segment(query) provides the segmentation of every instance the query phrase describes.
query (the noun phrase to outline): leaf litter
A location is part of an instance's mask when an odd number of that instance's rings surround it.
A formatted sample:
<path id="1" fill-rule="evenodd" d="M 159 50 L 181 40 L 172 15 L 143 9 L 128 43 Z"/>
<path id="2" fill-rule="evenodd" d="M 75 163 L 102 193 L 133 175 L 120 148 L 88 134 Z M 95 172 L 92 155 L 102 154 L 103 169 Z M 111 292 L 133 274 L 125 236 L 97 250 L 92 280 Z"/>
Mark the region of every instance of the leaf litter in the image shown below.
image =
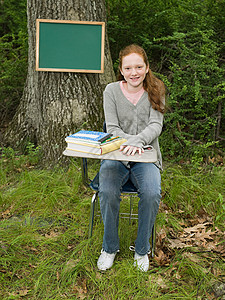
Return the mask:
<path id="1" fill-rule="evenodd" d="M 221 295 L 225 295 L 225 290 L 221 291 L 221 286 L 224 286 L 225 275 L 223 271 L 215 265 L 218 263 L 225 262 L 225 233 L 216 227 L 214 227 L 212 222 L 207 214 L 203 216 L 196 216 L 193 218 L 185 219 L 185 223 L 182 219 L 179 223 L 181 230 L 176 231 L 169 226 L 168 228 L 162 227 L 156 234 L 156 246 L 154 259 L 151 264 L 165 268 L 157 278 L 159 278 L 157 284 L 160 290 L 165 293 L 170 290 L 169 287 L 172 277 L 173 281 L 186 282 L 185 275 L 181 270 L 181 262 L 177 258 L 175 261 L 175 256 L 177 257 L 178 250 L 181 254 L 181 257 L 190 263 L 198 265 L 202 273 L 206 275 L 211 274 L 217 278 L 217 280 L 210 282 L 208 292 L 204 291 L 207 295 L 207 299 L 214 299 Z M 199 283 L 199 289 L 205 277 Z M 152 281 L 151 276 L 148 281 Z"/>
<path id="2" fill-rule="evenodd" d="M 216 227 L 213 227 L 213 222 L 210 222 L 208 217 L 204 218 L 195 217 L 194 219 L 187 220 L 186 223 L 193 224 L 195 225 L 191 226 L 185 226 L 184 221 L 178 222 L 182 229 L 177 234 L 170 228 L 162 228 L 156 235 L 156 246 L 155 255 L 154 259 L 158 265 L 163 266 L 169 265 L 175 254 L 176 249 L 185 251 L 189 251 L 195 249 L 195 252 L 204 253 L 206 258 L 208 252 L 208 257 L 211 257 L 213 252 L 223 260 L 225 260 L 225 233 Z M 192 261 L 197 259 L 190 256 Z"/>

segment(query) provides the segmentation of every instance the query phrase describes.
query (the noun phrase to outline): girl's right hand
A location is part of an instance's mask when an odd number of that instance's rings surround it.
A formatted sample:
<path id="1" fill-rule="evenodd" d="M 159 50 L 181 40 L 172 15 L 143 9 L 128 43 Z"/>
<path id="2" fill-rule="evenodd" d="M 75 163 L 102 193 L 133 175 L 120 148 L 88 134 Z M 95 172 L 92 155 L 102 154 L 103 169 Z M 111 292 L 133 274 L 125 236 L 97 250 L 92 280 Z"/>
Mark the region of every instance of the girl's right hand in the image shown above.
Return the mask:
<path id="1" fill-rule="evenodd" d="M 126 156 L 133 155 L 131 156 L 135 155 L 135 154 L 137 151 L 140 156 L 144 151 L 143 149 L 138 147 L 132 146 L 123 145 L 121 146 L 120 147 L 120 152 L 121 150 L 123 154 L 128 155 Z"/>

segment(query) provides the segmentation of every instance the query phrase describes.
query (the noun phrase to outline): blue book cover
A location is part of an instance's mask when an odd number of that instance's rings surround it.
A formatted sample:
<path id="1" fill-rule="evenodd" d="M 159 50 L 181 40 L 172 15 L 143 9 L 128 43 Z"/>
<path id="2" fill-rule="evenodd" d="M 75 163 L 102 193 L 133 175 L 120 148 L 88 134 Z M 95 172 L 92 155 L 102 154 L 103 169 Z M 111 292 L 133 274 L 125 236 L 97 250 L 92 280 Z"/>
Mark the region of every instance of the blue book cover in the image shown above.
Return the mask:
<path id="1" fill-rule="evenodd" d="M 103 132 L 93 131 L 81 130 L 67 137 L 67 139 L 70 138 L 73 140 L 77 139 L 92 142 L 100 143 L 104 141 L 113 135 L 108 133 Z"/>

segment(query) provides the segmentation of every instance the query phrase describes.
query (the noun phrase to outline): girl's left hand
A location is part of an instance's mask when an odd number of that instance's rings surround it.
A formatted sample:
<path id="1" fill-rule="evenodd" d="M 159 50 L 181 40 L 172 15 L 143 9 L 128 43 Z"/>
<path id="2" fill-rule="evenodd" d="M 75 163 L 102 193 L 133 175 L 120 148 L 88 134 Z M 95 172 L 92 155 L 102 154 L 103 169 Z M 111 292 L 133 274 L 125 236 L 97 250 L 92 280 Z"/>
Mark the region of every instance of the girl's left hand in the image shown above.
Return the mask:
<path id="1" fill-rule="evenodd" d="M 120 147 L 120 151 L 124 152 L 122 153 L 128 155 L 128 156 L 130 155 L 134 155 L 137 151 L 140 156 L 144 151 L 143 149 L 138 147 L 133 146 L 129 146 L 123 145 L 121 146 Z"/>

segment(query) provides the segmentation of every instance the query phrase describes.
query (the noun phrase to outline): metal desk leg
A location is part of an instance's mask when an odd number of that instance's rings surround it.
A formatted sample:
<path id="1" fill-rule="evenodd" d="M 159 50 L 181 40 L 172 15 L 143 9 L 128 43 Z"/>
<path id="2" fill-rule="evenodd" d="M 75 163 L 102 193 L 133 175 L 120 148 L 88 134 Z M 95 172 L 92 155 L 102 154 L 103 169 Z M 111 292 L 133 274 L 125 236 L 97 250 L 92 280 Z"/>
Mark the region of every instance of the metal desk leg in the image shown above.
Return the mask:
<path id="1" fill-rule="evenodd" d="M 88 170 L 87 163 L 87 159 L 85 158 L 81 158 L 81 162 L 82 174 L 82 181 L 84 185 L 89 186 Z"/>
<path id="2" fill-rule="evenodd" d="M 154 224 L 152 229 L 151 242 L 151 256 L 154 257 L 155 251 L 156 234 L 156 224 Z"/>
<path id="3" fill-rule="evenodd" d="M 95 213 L 95 206 L 98 195 L 98 192 L 96 192 L 93 196 L 91 202 L 90 216 L 89 221 L 89 227 L 88 238 L 91 238 L 92 237 L 93 225 Z"/>

